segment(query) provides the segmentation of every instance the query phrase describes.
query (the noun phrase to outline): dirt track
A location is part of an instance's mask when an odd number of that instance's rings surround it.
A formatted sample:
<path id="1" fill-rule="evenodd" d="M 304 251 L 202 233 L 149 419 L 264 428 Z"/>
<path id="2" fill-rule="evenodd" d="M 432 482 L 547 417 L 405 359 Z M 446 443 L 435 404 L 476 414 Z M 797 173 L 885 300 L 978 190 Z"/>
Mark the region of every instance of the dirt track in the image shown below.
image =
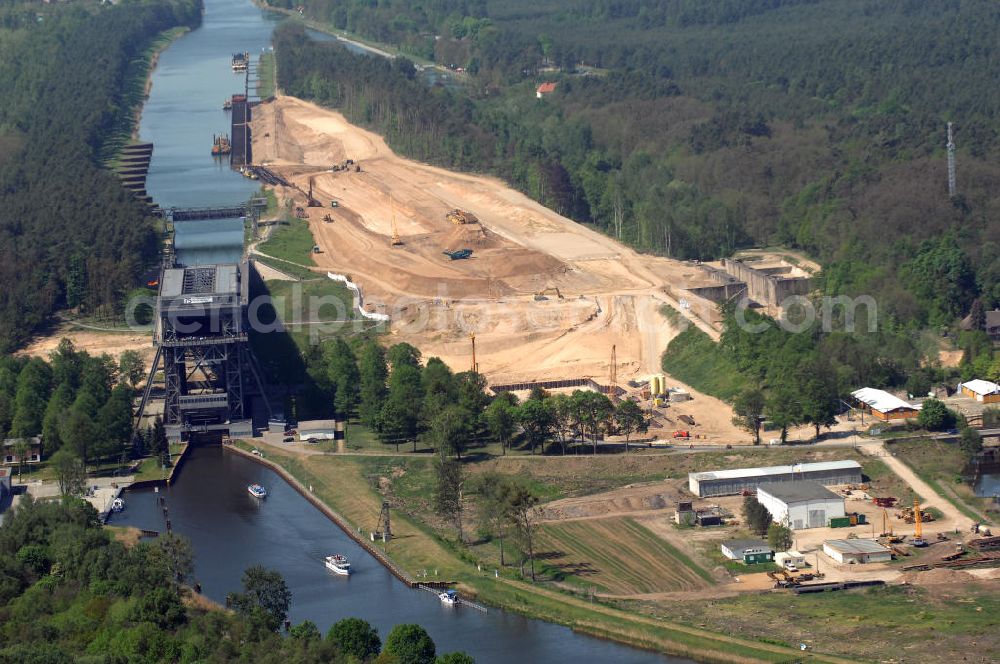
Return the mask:
<path id="1" fill-rule="evenodd" d="M 314 195 L 324 207 L 308 209 L 310 227 L 323 253 L 313 256 L 321 270 L 348 274 L 363 288 L 367 304 L 392 316 L 394 339 L 409 341 L 461 371 L 471 363 L 470 333 L 475 331 L 478 367 L 493 382 L 550 379 L 591 376 L 606 382 L 612 344 L 617 346 L 619 382 L 659 372 L 659 355 L 679 330 L 658 312 L 662 303 L 681 309 L 671 296 L 672 289 L 705 278 L 696 265 L 639 254 L 608 237 L 550 211 L 495 178 L 452 172 L 395 156 L 380 136 L 349 124 L 341 114 L 287 96 L 255 108 L 253 152 L 258 160 L 305 191 L 313 178 Z M 698 422 L 718 421 L 718 425 L 700 432 L 736 437 L 726 405 L 699 394 L 689 409 Z M 454 207 L 474 213 L 481 224 L 453 225 L 444 215 Z M 279 196 L 304 206 L 306 196 L 292 188 L 279 188 Z M 464 248 L 474 250 L 471 259 L 452 261 L 441 252 Z M 361 170 L 331 171 L 331 166 L 347 159 L 360 163 Z M 716 337 L 717 331 L 685 311 L 685 318 Z M 391 248 L 393 218 L 404 245 Z M 545 299 L 535 300 L 535 292 L 558 287 L 562 298 L 549 291 Z"/>

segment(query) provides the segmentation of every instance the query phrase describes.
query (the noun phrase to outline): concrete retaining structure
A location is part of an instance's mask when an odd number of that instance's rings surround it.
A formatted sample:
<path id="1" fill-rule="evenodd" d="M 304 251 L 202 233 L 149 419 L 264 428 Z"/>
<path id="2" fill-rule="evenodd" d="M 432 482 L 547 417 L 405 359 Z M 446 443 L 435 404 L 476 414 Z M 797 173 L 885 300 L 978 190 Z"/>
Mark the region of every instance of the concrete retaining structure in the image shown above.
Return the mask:
<path id="1" fill-rule="evenodd" d="M 805 296 L 810 292 L 811 282 L 809 277 L 796 274 L 798 270 L 792 266 L 778 265 L 763 266 L 756 268 L 740 260 L 722 259 L 722 264 L 726 272 L 746 284 L 750 298 L 767 306 L 781 306 L 785 299 L 792 296 Z"/>

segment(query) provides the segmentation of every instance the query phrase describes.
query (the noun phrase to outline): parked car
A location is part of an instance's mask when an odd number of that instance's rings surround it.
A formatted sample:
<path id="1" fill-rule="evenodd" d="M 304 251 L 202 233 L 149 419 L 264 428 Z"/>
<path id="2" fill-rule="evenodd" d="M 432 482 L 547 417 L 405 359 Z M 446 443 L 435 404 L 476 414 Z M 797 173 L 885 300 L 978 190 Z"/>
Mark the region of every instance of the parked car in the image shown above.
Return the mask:
<path id="1" fill-rule="evenodd" d="M 295 442 L 294 441 L 294 437 L 290 436 L 286 436 L 288 437 L 283 438 L 282 442 L 287 443 Z"/>

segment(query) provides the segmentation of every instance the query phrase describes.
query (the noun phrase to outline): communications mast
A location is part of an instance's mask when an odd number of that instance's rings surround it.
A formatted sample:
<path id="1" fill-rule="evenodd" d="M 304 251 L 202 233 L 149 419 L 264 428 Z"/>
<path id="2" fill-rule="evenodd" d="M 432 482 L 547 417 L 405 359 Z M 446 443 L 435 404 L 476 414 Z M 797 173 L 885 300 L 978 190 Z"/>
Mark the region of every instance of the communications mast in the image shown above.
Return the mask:
<path id="1" fill-rule="evenodd" d="M 947 149 L 948 169 L 948 177 L 949 197 L 953 199 L 956 195 L 956 178 L 955 155 L 955 145 L 953 139 L 952 121 L 947 123 L 948 135 Z"/>

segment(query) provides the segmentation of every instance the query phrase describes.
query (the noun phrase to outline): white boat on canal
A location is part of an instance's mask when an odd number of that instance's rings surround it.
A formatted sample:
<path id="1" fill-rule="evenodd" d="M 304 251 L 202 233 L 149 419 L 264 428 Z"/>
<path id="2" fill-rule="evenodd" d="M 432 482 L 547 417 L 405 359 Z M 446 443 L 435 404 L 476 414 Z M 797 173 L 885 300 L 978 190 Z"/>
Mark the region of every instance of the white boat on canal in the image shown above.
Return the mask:
<path id="1" fill-rule="evenodd" d="M 337 574 L 346 576 L 351 574 L 350 564 L 347 558 L 342 555 L 330 555 L 323 560 L 326 567 Z"/>
<path id="2" fill-rule="evenodd" d="M 267 492 L 265 488 L 259 484 L 256 483 L 248 485 L 247 489 L 250 494 L 256 498 L 267 498 Z"/>

